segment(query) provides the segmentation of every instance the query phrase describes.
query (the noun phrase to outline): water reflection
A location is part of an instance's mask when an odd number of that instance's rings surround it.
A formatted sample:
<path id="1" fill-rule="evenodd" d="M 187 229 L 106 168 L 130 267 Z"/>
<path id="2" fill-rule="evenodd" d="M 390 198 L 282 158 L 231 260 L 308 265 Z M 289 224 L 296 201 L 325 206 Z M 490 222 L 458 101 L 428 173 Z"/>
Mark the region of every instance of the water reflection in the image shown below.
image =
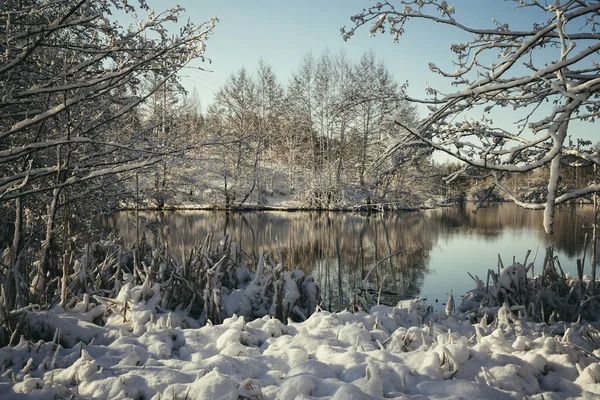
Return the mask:
<path id="1" fill-rule="evenodd" d="M 327 212 L 232 212 L 188 211 L 143 214 L 145 234 L 151 240 L 162 240 L 162 225 L 171 227 L 168 239 L 171 246 L 199 246 L 210 232 L 219 241 L 226 233 L 232 235 L 234 241 L 238 241 L 246 256 L 245 260 L 251 268 L 261 252 L 269 252 L 277 257 L 277 244 L 280 248 L 283 264 L 289 268 L 300 269 L 314 276 L 322 288 L 325 308 L 336 310 L 346 307 L 355 293 L 362 291 L 373 303 L 379 295 L 382 303 L 394 304 L 399 298 L 423 296 L 442 301 L 450 290 L 459 295 L 473 286 L 466 271 L 484 276 L 488 268 L 495 268 L 499 252 L 508 264 L 514 255 L 521 261 L 527 249 L 535 250 L 539 246 L 542 251 L 547 244 L 554 244 L 566 270 L 575 272 L 574 259 L 583 253 L 583 234 L 590 229 L 583 223 L 592 219 L 592 208 L 588 206 L 568 206 L 557 213 L 554 236 L 546 236 L 542 228 L 542 213 L 524 210 L 510 204 L 499 204 L 478 211 L 477 215 L 472 213 L 473 205 L 407 213 L 363 214 Z M 111 228 L 129 244 L 135 241 L 135 222 L 132 215 L 121 211 L 100 221 L 106 234 Z M 371 268 L 378 263 L 366 283 L 362 281 Z"/>

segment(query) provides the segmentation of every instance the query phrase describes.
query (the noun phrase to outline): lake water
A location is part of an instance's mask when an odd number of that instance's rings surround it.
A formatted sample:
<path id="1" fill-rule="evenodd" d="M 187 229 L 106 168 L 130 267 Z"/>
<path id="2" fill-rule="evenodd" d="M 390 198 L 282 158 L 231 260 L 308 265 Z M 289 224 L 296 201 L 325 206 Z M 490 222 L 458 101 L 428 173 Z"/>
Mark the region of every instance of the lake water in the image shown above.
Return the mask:
<path id="1" fill-rule="evenodd" d="M 226 234 L 232 235 L 246 254 L 246 263 L 251 266 L 260 253 L 270 252 L 276 258 L 276 242 L 280 246 L 284 267 L 292 269 L 300 269 L 313 276 L 321 286 L 325 307 L 334 311 L 346 307 L 355 293 L 362 293 L 372 304 L 380 294 L 381 303 L 394 304 L 400 299 L 410 297 L 425 297 L 437 309 L 441 311 L 451 289 L 456 300 L 475 285 L 467 272 L 486 280 L 488 269 L 497 269 L 499 254 L 506 266 L 512 264 L 513 258 L 523 263 L 527 250 L 531 250 L 530 262 L 539 248 L 535 268 L 540 271 L 547 245 L 553 245 L 565 272 L 576 275 L 576 258 L 582 258 L 585 232 L 591 233 L 593 207 L 586 205 L 568 205 L 557 211 L 554 235 L 545 235 L 542 225 L 542 212 L 523 210 L 511 203 L 501 203 L 484 208 L 473 214 L 474 204 L 454 207 L 403 213 L 364 214 L 336 212 L 282 212 L 276 211 L 254 212 L 183 211 L 159 213 L 153 212 L 141 213 L 149 241 L 160 239 L 146 225 L 169 226 L 171 245 L 199 246 L 210 232 L 218 241 Z M 122 212 L 103 218 L 101 223 L 105 235 L 112 229 L 130 246 L 135 240 L 135 219 L 133 213 Z M 362 278 L 378 263 L 366 281 Z M 584 271 L 589 274 L 589 258 Z"/>

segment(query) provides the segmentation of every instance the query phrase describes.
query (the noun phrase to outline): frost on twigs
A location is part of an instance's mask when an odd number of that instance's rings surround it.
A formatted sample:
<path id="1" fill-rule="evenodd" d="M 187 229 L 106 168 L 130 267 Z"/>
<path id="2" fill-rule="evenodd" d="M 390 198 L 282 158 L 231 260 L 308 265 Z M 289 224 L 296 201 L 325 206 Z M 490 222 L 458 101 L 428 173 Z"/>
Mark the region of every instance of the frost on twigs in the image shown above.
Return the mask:
<path id="1" fill-rule="evenodd" d="M 178 21 L 184 10 L 179 6 L 159 12 L 150 11 L 145 1 L 133 2 L 113 0 L 90 2 L 27 2 L 28 6 L 0 8 L 0 23 L 3 27 L 2 40 L 5 45 L 0 56 L 0 110 L 0 139 L 10 141 L 12 149 L 0 153 L 0 166 L 3 178 L 0 188 L 0 199 L 8 200 L 50 190 L 53 186 L 66 187 L 141 168 L 140 160 L 165 150 L 155 150 L 147 140 L 142 146 L 136 132 L 127 131 L 128 116 L 168 80 L 180 93 L 183 89 L 175 74 L 192 59 L 204 60 L 205 41 L 211 36 L 217 19 L 198 24 L 187 22 L 173 35 L 168 34 L 167 26 Z M 72 160 L 57 168 L 65 173 L 59 185 L 46 177 L 55 163 L 51 156 L 67 142 L 71 148 Z M 112 19 L 116 9 L 130 13 L 136 21 L 124 29 Z M 25 163 L 33 152 L 38 156 L 35 164 L 25 175 L 21 169 L 11 169 L 15 165 Z M 143 84 L 151 75 L 156 78 L 152 84 Z M 111 163 L 105 163 L 106 154 L 111 154 Z M 56 128 L 51 121 L 61 121 Z"/>
<path id="2" fill-rule="evenodd" d="M 176 144 L 158 145 L 150 132 L 156 127 L 138 111 L 144 102 L 168 83 L 175 92 L 183 92 L 176 75 L 191 59 L 204 60 L 204 43 L 212 33 L 216 20 L 199 23 L 186 22 L 168 34 L 167 27 L 181 18 L 183 9 L 178 6 L 162 11 L 151 11 L 144 0 L 58 1 L 31 0 L 22 2 L 0 1 L 0 115 L 0 204 L 2 210 L 16 209 L 13 246 L 2 257 L 2 302 L 9 315 L 0 334 L 3 343 L 16 341 L 25 323 L 23 307 L 34 304 L 50 307 L 59 303 L 64 309 L 75 296 L 83 303 L 82 295 L 115 296 L 126 279 L 119 254 L 108 251 L 106 259 L 93 259 L 94 248 L 87 248 L 83 257 L 77 257 L 71 250 L 78 238 L 71 237 L 70 223 L 107 210 L 107 198 L 123 200 L 126 195 L 124 181 L 131 179 L 131 172 L 154 166 L 174 151 Z M 152 289 L 153 279 L 141 263 L 126 271 L 136 280 L 147 279 L 145 291 Z M 123 28 L 114 16 L 127 13 L 126 21 L 135 21 Z M 20 215 L 23 208 L 27 216 Z"/>
<path id="3" fill-rule="evenodd" d="M 423 97 L 407 96 L 408 100 L 426 104 L 431 112 L 415 127 L 406 127 L 412 136 L 476 169 L 490 171 L 495 181 L 496 190 L 503 192 L 504 197 L 525 208 L 544 209 L 544 228 L 548 234 L 553 230 L 553 211 L 556 206 L 597 192 L 600 188 L 596 179 L 581 180 L 568 185 L 560 185 L 559 179 L 569 168 L 586 169 L 600 165 L 600 154 L 597 148 L 584 144 L 576 136 L 585 131 L 571 129 L 579 122 L 595 122 L 600 114 L 598 74 L 600 70 L 596 57 L 600 49 L 600 5 L 596 2 L 558 0 L 545 7 L 535 0 L 520 0 L 499 2 L 508 10 L 521 14 L 514 20 L 524 21 L 530 17 L 529 28 L 517 28 L 494 18 L 487 25 L 481 21 L 468 21 L 468 16 L 445 0 L 401 0 L 372 7 L 353 17 L 354 27 L 342 32 L 347 40 L 364 26 L 371 34 L 388 31 L 396 41 L 401 37 L 410 45 L 409 21 L 419 20 L 425 23 L 442 25 L 457 33 L 470 35 L 470 39 L 460 43 L 449 43 L 455 58 L 450 71 L 440 67 L 433 53 L 429 65 L 432 72 L 448 79 L 451 86 L 456 87 L 454 93 L 427 86 Z M 512 174 L 531 173 L 552 164 L 542 201 L 521 198 L 505 183 Z M 457 130 L 453 125 L 453 121 L 480 120 L 479 125 Z M 391 146 L 385 157 L 392 157 L 398 146 Z"/>

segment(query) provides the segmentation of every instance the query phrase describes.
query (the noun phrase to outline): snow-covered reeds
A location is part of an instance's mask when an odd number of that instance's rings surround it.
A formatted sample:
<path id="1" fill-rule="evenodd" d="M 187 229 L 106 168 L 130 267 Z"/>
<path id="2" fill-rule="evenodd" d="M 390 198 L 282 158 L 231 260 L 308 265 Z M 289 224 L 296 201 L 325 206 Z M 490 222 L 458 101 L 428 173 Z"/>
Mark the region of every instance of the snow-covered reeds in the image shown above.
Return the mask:
<path id="1" fill-rule="evenodd" d="M 404 300 L 394 306 L 379 305 L 363 311 L 319 312 L 300 322 L 283 323 L 272 316 L 279 311 L 300 320 L 298 313 L 313 309 L 316 284 L 296 271 L 290 271 L 267 254 L 260 256 L 254 271 L 244 266 L 239 254 L 235 242 L 211 239 L 191 253 L 182 251 L 177 258 L 163 248 L 153 249 L 140 244 L 138 257 L 114 240 L 88 246 L 78 259 L 87 273 L 69 274 L 67 288 L 79 277 L 85 279 L 72 286 L 77 293 L 69 292 L 65 308 L 58 304 L 45 310 L 36 306 L 11 312 L 21 317 L 22 328 L 13 332 L 14 345 L 0 348 L 0 398 L 185 399 L 203 399 L 374 398 L 467 398 L 520 399 L 597 398 L 600 393 L 600 335 L 597 322 L 534 323 L 518 313 L 523 307 L 509 305 L 517 291 L 531 290 L 516 269 L 500 266 L 500 273 L 490 275 L 490 288 L 479 280 L 481 291 L 505 300 L 492 317 L 474 323 L 462 314 L 434 313 L 418 300 Z M 203 303 L 205 292 L 194 286 L 201 280 L 211 290 L 220 290 L 221 317 L 237 312 L 214 326 L 205 308 L 198 311 L 207 324 L 203 327 L 181 309 L 173 311 L 160 304 L 191 303 L 184 290 L 194 290 Z M 172 290 L 176 274 L 191 285 L 191 289 Z M 107 271 L 108 279 L 99 280 L 98 271 Z M 231 278 L 243 284 L 232 290 Z M 563 277 L 556 271 L 541 276 Z M 496 283 L 500 288 L 497 293 L 492 290 Z M 216 283 L 206 283 L 218 275 Z M 65 292 L 57 290 L 58 299 Z"/>
<path id="2" fill-rule="evenodd" d="M 248 267 L 240 252 L 239 244 L 232 241 L 229 235 L 216 239 L 209 234 L 200 246 L 187 250 L 167 242 L 152 249 L 143 236 L 131 251 L 124 247 L 120 240 L 114 238 L 86 244 L 81 251 L 71 251 L 60 257 L 60 266 L 53 275 L 49 273 L 45 280 L 47 284 L 40 293 L 38 303 L 12 309 L 5 307 L 8 282 L 0 277 L 2 296 L 0 303 L 0 320 L 2 345 L 15 344 L 20 336 L 42 338 L 54 333 L 56 327 L 50 323 L 42 327 L 29 327 L 28 312 L 32 310 L 59 308 L 67 312 L 76 309 L 89 315 L 89 322 L 102 325 L 110 314 L 117 314 L 125 322 L 129 321 L 135 304 L 143 303 L 151 313 L 165 313 L 172 312 L 200 323 L 219 324 L 226 318 L 236 314 L 250 320 L 268 315 L 275 316 L 286 324 L 288 319 L 305 320 L 315 311 L 320 299 L 319 289 L 311 277 L 306 277 L 300 270 L 289 270 L 280 263 L 276 264 L 270 254 L 260 255 L 254 272 Z"/>
<path id="3" fill-rule="evenodd" d="M 600 296 L 596 295 L 598 282 L 583 273 L 583 266 L 578 261 L 578 276 L 574 277 L 564 273 L 558 257 L 554 255 L 554 250 L 551 246 L 546 249 L 541 274 L 534 274 L 534 261 L 527 264 L 528 253 L 523 263 L 513 261 L 512 265 L 504 267 L 500 256 L 497 270 L 489 269 L 486 282 L 477 277 L 469 274 L 476 284 L 476 288 L 467 293 L 459 310 L 466 313 L 471 313 L 472 317 L 481 318 L 486 314 L 490 316 L 496 313 L 498 308 L 506 303 L 513 311 L 518 312 L 530 320 L 538 322 L 553 322 L 559 320 L 569 322 L 580 320 L 597 320 L 600 313 Z"/>

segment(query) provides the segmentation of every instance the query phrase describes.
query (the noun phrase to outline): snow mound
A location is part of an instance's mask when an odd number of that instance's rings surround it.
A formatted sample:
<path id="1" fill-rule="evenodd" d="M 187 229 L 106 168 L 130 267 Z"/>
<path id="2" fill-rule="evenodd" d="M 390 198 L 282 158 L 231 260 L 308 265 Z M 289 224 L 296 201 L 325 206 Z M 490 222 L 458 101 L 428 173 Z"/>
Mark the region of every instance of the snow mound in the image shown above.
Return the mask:
<path id="1" fill-rule="evenodd" d="M 126 318 L 117 310 L 107 317 L 103 327 L 89 321 L 97 318 L 80 306 L 76 312 L 56 308 L 46 312 L 34 312 L 30 318 L 50 332 L 52 326 L 62 328 L 35 343 L 22 339 L 16 347 L 0 349 L 3 372 L 0 379 L 0 399 L 36 398 L 47 399 L 76 397 L 102 399 L 145 398 L 229 399 L 234 398 L 263 399 L 312 398 L 335 399 L 450 399 L 595 398 L 600 394 L 600 334 L 593 324 L 532 324 L 513 314 L 509 308 L 503 307 L 492 322 L 483 320 L 474 325 L 464 317 L 429 314 L 416 302 L 403 302 L 396 307 L 378 306 L 367 312 L 317 312 L 304 321 L 285 325 L 268 315 L 249 322 L 242 316 L 233 316 L 224 320 L 222 325 L 191 326 L 175 314 L 155 311 L 152 290 L 131 303 Z"/>

